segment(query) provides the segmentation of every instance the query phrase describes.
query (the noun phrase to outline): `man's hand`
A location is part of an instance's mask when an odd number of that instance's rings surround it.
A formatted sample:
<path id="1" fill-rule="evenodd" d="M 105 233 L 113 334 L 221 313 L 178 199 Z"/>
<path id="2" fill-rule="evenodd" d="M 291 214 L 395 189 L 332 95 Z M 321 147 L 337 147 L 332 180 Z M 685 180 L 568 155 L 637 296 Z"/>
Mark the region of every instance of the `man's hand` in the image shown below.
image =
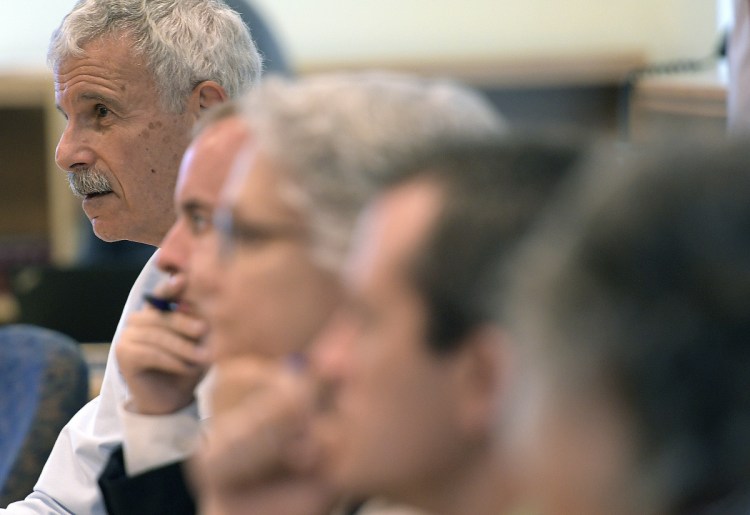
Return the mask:
<path id="1" fill-rule="evenodd" d="M 180 312 L 162 312 L 149 306 L 129 317 L 126 327 L 116 348 L 116 356 L 129 390 L 127 409 L 133 412 L 148 415 L 164 415 L 176 412 L 193 402 L 195 388 L 206 372 L 209 362 L 209 354 L 201 342 L 207 330 L 206 322 L 191 314 Z M 184 282 L 177 276 L 153 292 L 157 297 L 177 300 L 184 289 Z"/>
<path id="2" fill-rule="evenodd" d="M 191 464 L 191 472 L 200 493 L 202 512 L 211 515 L 230 513 L 273 513 L 277 515 L 316 515 L 330 512 L 338 497 L 316 472 L 319 455 L 317 447 L 310 433 L 313 391 L 307 380 L 277 363 L 250 358 L 240 357 L 217 364 L 213 406 L 214 412 L 204 445 Z"/>

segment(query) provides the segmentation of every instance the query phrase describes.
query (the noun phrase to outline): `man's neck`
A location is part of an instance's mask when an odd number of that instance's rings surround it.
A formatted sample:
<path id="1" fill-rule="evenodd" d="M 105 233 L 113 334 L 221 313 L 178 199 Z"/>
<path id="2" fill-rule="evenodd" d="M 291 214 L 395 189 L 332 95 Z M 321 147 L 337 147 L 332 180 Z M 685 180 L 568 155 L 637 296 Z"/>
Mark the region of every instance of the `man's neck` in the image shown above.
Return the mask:
<path id="1" fill-rule="evenodd" d="M 501 457 L 488 447 L 473 450 L 448 476 L 424 491 L 413 504 L 429 512 L 444 515 L 464 515 L 468 513 L 475 515 L 498 515 L 509 512 L 514 506 L 515 499 L 513 482 Z"/>

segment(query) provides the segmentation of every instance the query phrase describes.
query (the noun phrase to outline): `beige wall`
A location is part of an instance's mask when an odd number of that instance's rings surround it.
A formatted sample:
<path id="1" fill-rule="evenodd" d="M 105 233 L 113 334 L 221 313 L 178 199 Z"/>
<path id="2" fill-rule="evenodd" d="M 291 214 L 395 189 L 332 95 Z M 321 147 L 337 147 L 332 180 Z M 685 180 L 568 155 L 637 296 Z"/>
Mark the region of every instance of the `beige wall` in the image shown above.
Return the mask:
<path id="1" fill-rule="evenodd" d="M 716 6 L 713 0 L 354 0 L 255 0 L 281 33 L 294 60 L 303 64 L 316 61 L 369 59 L 374 60 L 456 57 L 485 57 L 527 54 L 587 53 L 601 51 L 643 51 L 650 59 L 701 56 L 713 47 L 716 36 Z"/>
<path id="2" fill-rule="evenodd" d="M 588 53 L 600 51 L 643 51 L 650 59 L 658 59 L 702 55 L 712 46 L 715 38 L 716 8 L 713 0 L 254 0 L 281 35 L 293 60 L 300 65 L 334 61 L 376 61 L 455 58 L 460 57 L 480 58 L 514 56 L 527 54 Z M 0 21 L 0 68 L 44 68 L 44 52 L 50 34 L 74 0 L 2 0 L 4 9 Z"/>

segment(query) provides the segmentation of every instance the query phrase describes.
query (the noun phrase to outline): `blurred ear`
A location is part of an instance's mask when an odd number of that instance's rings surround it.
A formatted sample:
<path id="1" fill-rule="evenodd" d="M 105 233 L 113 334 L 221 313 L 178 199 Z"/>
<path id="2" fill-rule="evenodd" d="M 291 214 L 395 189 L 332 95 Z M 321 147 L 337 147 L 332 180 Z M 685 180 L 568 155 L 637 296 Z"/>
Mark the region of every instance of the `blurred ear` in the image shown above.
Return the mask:
<path id="1" fill-rule="evenodd" d="M 228 95 L 223 87 L 214 81 L 207 80 L 199 83 L 192 91 L 188 100 L 187 109 L 197 118 L 201 115 L 203 111 L 228 100 Z"/>
<path id="2" fill-rule="evenodd" d="M 506 376 L 510 368 L 509 363 L 510 353 L 506 334 L 497 327 L 488 325 L 475 329 L 463 342 L 456 356 L 456 382 L 459 395 L 459 414 L 461 426 L 468 436 L 484 438 L 493 430 L 494 422 L 497 418 L 495 411 L 498 407 L 498 398 L 504 394 L 503 389 L 508 380 Z"/>

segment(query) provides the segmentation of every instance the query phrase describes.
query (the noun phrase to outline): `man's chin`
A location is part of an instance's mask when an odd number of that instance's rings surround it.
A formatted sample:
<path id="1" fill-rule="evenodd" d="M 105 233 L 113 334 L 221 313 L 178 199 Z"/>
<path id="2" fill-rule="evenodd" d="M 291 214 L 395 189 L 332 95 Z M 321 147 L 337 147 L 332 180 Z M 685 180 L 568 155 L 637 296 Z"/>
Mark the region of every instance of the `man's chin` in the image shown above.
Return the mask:
<path id="1" fill-rule="evenodd" d="M 95 217 L 89 221 L 91 221 L 93 231 L 96 237 L 105 242 L 110 243 L 121 241 L 125 239 L 121 235 L 112 232 L 111 228 L 108 228 L 106 223 L 103 222 L 99 217 Z"/>
<path id="2" fill-rule="evenodd" d="M 332 484 L 339 486 L 346 486 L 347 470 L 347 450 L 346 439 L 342 432 L 335 417 L 330 414 L 319 414 L 315 415 L 313 423 L 313 432 L 321 450 L 321 460 L 319 466 L 319 472 L 324 477 Z"/>

